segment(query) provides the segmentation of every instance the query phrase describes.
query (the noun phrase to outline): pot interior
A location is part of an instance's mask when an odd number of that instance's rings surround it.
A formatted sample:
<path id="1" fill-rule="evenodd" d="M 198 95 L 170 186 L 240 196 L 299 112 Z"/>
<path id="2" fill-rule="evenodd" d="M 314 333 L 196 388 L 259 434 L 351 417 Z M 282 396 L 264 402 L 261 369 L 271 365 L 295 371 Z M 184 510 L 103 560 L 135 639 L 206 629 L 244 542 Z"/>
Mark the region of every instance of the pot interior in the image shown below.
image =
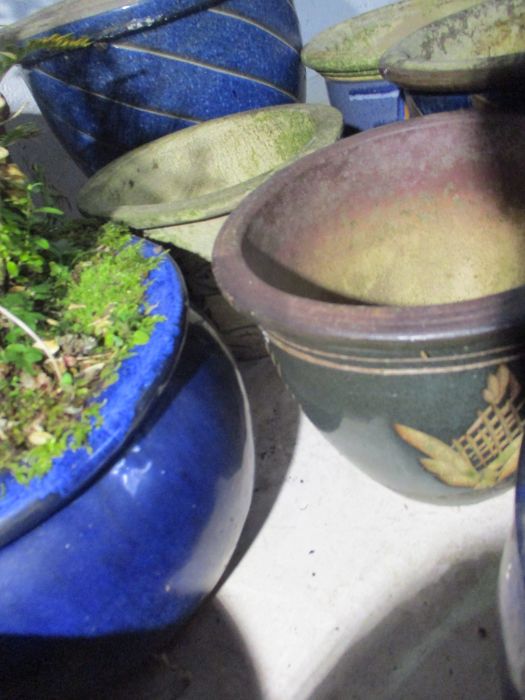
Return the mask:
<path id="1" fill-rule="evenodd" d="M 334 302 L 404 306 L 444 304 L 478 298 L 525 285 L 525 120 L 455 114 L 421 119 L 349 138 L 297 164 L 272 180 L 242 235 L 242 255 L 253 273 L 272 286 L 293 295 Z"/>
<path id="2" fill-rule="evenodd" d="M 134 150 L 105 167 L 88 182 L 80 194 L 79 207 L 88 213 L 123 219 L 132 225 L 146 227 L 201 220 L 229 212 L 247 192 L 255 188 L 262 177 L 310 150 L 334 141 L 340 133 L 341 117 L 337 111 L 325 105 L 291 105 L 275 108 L 261 109 L 207 122 L 172 134 Z"/>

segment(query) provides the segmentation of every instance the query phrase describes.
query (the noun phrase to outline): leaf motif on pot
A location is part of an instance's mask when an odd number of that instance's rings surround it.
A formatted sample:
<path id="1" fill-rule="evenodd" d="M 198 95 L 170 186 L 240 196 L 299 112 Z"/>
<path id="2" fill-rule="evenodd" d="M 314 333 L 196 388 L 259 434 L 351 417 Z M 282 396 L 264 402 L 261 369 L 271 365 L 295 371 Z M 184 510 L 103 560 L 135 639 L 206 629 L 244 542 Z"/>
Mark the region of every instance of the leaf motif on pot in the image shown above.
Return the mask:
<path id="1" fill-rule="evenodd" d="M 463 434 L 449 445 L 438 438 L 402 424 L 395 424 L 394 429 L 404 441 L 427 456 L 419 460 L 422 466 L 440 480 L 450 486 L 480 489 L 490 488 L 512 476 L 517 469 L 519 453 L 522 441 L 524 420 L 520 412 L 524 404 L 521 387 L 518 381 L 506 365 L 500 365 L 495 373 L 489 375 L 482 397 L 488 405 L 483 411 L 479 411 L 476 419 Z"/>

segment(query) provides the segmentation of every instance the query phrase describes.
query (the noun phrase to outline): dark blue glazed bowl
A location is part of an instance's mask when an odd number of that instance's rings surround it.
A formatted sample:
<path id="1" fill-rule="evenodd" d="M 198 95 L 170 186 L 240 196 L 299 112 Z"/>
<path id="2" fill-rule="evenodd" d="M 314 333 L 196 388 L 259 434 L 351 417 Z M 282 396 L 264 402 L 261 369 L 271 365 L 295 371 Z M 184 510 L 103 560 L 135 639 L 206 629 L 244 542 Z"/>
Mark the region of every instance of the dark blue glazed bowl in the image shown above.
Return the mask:
<path id="1" fill-rule="evenodd" d="M 363 131 L 397 121 L 401 121 L 407 118 L 403 93 L 396 85 L 387 81 L 375 79 L 365 80 L 338 80 L 326 78 L 326 84 L 330 103 L 342 112 L 345 124 L 350 130 Z"/>
<path id="2" fill-rule="evenodd" d="M 0 647 L 16 656 L 18 643 L 29 640 L 39 644 L 54 640 L 102 639 L 118 635 L 152 633 L 176 626 L 186 619 L 218 582 L 235 547 L 249 507 L 253 477 L 253 442 L 246 396 L 236 367 L 214 332 L 192 311 L 184 324 L 184 288 L 172 264 L 167 262 L 162 289 L 155 289 L 155 298 L 168 314 L 163 335 L 155 339 L 161 362 L 150 370 L 148 358 L 140 352 L 121 373 L 118 383 L 131 385 L 149 375 L 151 382 L 136 401 L 122 391 L 119 398 L 108 397 L 107 407 L 114 405 L 132 417 L 127 425 L 107 428 L 116 432 L 109 451 L 88 468 L 90 457 L 76 452 L 65 474 L 61 466 L 22 494 L 6 482 L 8 507 L 1 523 L 5 541 L 0 551 Z M 27 517 L 20 528 L 16 509 L 11 504 L 23 499 Z M 165 306 L 174 301 L 173 315 Z M 78 482 L 71 476 L 79 472 Z"/>
<path id="3" fill-rule="evenodd" d="M 300 60 L 301 41 L 298 19 L 290 0 L 144 0 L 123 4 L 114 0 L 101 0 L 89 11 L 85 3 L 78 0 L 72 3 L 59 2 L 0 33 L 0 44 L 58 33 L 89 37 L 95 42 L 91 47 L 52 55 L 32 54 L 26 59 L 31 90 L 45 118 L 66 149 L 85 172 L 90 175 L 118 156 L 142 144 L 174 131 L 206 120 L 249 109 L 298 101 L 304 99 L 304 69 Z"/>

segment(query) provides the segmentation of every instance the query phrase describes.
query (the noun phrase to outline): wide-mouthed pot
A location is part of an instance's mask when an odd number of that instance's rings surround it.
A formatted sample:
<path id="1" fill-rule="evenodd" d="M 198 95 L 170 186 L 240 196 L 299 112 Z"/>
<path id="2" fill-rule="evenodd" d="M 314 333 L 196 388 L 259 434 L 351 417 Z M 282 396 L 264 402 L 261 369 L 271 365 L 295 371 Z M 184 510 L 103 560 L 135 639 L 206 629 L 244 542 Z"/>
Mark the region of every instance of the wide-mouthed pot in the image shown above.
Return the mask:
<path id="1" fill-rule="evenodd" d="M 101 423 L 94 426 L 87 448 L 69 449 L 54 461 L 50 472 L 24 486 L 8 474 L 1 477 L 0 530 L 0 652 L 3 668 L 38 658 L 57 642 L 73 645 L 81 640 L 102 644 L 118 638 L 124 650 L 128 642 L 135 650 L 149 653 L 148 640 L 165 641 L 211 591 L 223 573 L 237 543 L 250 504 L 253 479 L 254 457 L 250 415 L 242 380 L 228 352 L 206 322 L 192 310 L 186 313 L 186 295 L 182 278 L 167 255 L 151 275 L 147 303 L 164 319 L 156 325 L 149 341 L 123 362 L 117 380 L 102 394 Z"/>
<path id="2" fill-rule="evenodd" d="M 380 70 L 384 77 L 405 89 L 407 100 L 420 115 L 435 112 L 438 107 L 452 109 L 458 100 L 468 99 L 468 106 L 481 107 L 489 105 L 493 108 L 498 105 L 507 109 L 525 109 L 523 81 L 525 76 L 525 6 L 522 0 L 487 0 L 478 4 L 432 22 L 402 39 L 385 52 L 380 61 Z"/>
<path id="3" fill-rule="evenodd" d="M 62 0 L 3 30 L 0 34 L 0 47 L 56 34 L 90 38 L 92 45 L 73 51 L 33 52 L 24 60 L 33 94 L 45 118 L 61 142 L 84 171 L 90 174 L 128 150 L 166 134 L 209 119 L 259 107 L 299 101 L 304 98 L 304 69 L 300 60 L 301 40 L 298 19 L 290 0 L 102 0 L 87 3 L 81 0 Z"/>
<path id="4" fill-rule="evenodd" d="M 325 79 L 331 103 L 342 111 L 348 128 L 362 130 L 405 119 L 408 115 L 402 91 L 393 83 L 382 78 L 379 69 L 379 62 L 382 54 L 399 40 L 432 21 L 472 5 L 478 0 L 401 0 L 351 18 L 319 33 L 302 50 L 302 59 L 305 65 L 319 72 Z"/>
<path id="5" fill-rule="evenodd" d="M 229 217 L 216 242 L 212 264 L 219 285 L 228 300 L 263 327 L 272 357 L 308 416 L 343 453 L 380 483 L 412 497 L 440 503 L 459 503 L 480 500 L 513 484 L 523 424 L 525 327 L 525 120 L 521 117 L 459 112 L 417 119 L 358 134 L 311 155 L 272 177 Z"/>
<path id="6" fill-rule="evenodd" d="M 79 193 L 77 206 L 87 214 L 126 222 L 149 238 L 164 244 L 168 243 L 193 255 L 177 255 L 187 281 L 190 294 L 197 304 L 216 323 L 237 356 L 244 358 L 264 353 L 259 333 L 228 306 L 214 284 L 209 264 L 216 236 L 228 215 L 242 199 L 276 171 L 297 159 L 337 140 L 342 131 L 342 118 L 338 110 L 327 105 L 297 104 L 253 110 L 210 121 L 198 126 L 165 136 L 131 151 L 108 165 L 87 181 Z"/>

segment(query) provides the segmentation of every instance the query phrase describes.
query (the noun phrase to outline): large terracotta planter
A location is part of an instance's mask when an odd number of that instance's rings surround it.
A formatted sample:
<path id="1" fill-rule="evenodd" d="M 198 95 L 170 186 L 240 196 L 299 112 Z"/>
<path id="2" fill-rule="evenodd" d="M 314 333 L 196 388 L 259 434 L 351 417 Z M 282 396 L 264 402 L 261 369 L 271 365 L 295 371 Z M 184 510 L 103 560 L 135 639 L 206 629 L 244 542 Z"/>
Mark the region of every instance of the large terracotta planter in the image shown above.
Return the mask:
<path id="1" fill-rule="evenodd" d="M 239 206 L 223 227 L 214 250 L 214 271 L 225 298 L 263 327 L 272 357 L 308 416 L 351 461 L 381 483 L 411 497 L 439 503 L 467 503 L 485 498 L 513 484 L 523 426 L 525 329 L 524 203 L 525 120 L 466 112 L 422 118 L 353 136 L 297 162 L 271 179 Z"/>
<path id="2" fill-rule="evenodd" d="M 44 116 L 61 142 L 86 173 L 91 174 L 114 158 L 139 145 L 179 129 L 234 112 L 301 100 L 304 95 L 304 70 L 300 61 L 301 42 L 298 21 L 292 3 L 287 0 L 139 0 L 126 4 L 118 0 L 101 0 L 94 5 L 80 0 L 62 0 L 0 33 L 0 45 L 55 33 L 90 37 L 95 43 L 89 48 L 52 55 L 32 55 L 25 61 L 33 94 Z"/>
<path id="3" fill-rule="evenodd" d="M 0 507 L 0 649 L 13 662 L 19 653 L 38 653 L 57 640 L 101 640 L 124 636 L 166 632 L 184 621 L 219 580 L 237 542 L 250 503 L 253 474 L 253 450 L 250 419 L 244 390 L 233 361 L 205 322 L 191 311 L 187 318 L 183 283 L 173 264 L 167 259 L 154 273 L 148 299 L 166 320 L 157 326 L 151 339 L 122 365 L 118 381 L 106 390 L 102 426 L 95 429 L 90 440 L 91 450 L 70 451 L 55 462 L 49 474 L 25 487 L 4 476 L 2 480 L 3 498 Z"/>
<path id="4" fill-rule="evenodd" d="M 434 20 L 474 4 L 475 0 L 403 0 L 354 17 L 324 31 L 312 39 L 303 49 L 302 56 L 304 63 L 321 74 L 325 78 L 331 103 L 343 112 L 346 126 L 355 130 L 364 130 L 391 122 L 405 119 L 408 115 L 402 91 L 393 83 L 383 79 L 379 71 L 379 61 L 382 54 L 403 37 Z"/>
<path id="5" fill-rule="evenodd" d="M 242 199 L 278 170 L 305 155 L 334 142 L 340 135 L 342 128 L 341 113 L 328 105 L 284 105 L 283 106 L 250 111 L 216 120 L 164 137 L 134 150 L 111 163 L 90 179 L 79 193 L 78 206 L 87 214 L 123 221 L 140 230 L 149 238 L 173 246 L 189 254 L 177 254 L 192 296 L 203 311 L 215 322 L 239 358 L 256 357 L 264 353 L 259 332 L 227 304 L 216 288 L 209 265 L 216 236 L 230 213 Z"/>
<path id="6" fill-rule="evenodd" d="M 392 47 L 381 58 L 380 68 L 383 76 L 403 87 L 419 114 L 426 114 L 436 110 L 436 105 L 452 108 L 458 99 L 468 99 L 467 106 L 481 107 L 502 105 L 506 108 L 523 108 L 525 104 L 523 97 L 523 78 L 525 74 L 525 8 L 520 0 L 489 0 L 431 23 L 408 36 Z"/>

